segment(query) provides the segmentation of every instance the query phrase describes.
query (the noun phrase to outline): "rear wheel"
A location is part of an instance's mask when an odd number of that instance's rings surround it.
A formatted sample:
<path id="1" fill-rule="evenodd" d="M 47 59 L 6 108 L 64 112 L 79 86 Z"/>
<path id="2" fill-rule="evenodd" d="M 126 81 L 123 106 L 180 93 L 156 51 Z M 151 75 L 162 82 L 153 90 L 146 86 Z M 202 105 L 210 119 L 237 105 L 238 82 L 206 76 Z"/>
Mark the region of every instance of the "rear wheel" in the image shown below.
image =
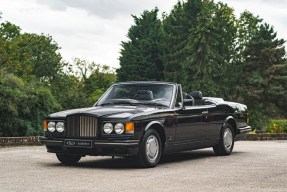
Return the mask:
<path id="1" fill-rule="evenodd" d="M 220 137 L 220 141 L 217 145 L 213 147 L 213 149 L 216 155 L 222 155 L 220 156 L 226 155 L 230 155 L 232 152 L 234 145 L 234 133 L 233 129 L 231 125 L 227 123 L 222 129 L 222 132 Z"/>
<path id="2" fill-rule="evenodd" d="M 137 155 L 138 161 L 141 167 L 146 167 L 144 168 L 152 167 L 156 166 L 159 162 L 162 154 L 162 146 L 161 139 L 157 131 L 150 129 L 145 134 L 140 145 L 140 148 L 138 156 Z"/>
<path id="3" fill-rule="evenodd" d="M 77 155 L 60 154 L 59 154 L 56 154 L 57 158 L 62 164 L 67 165 L 74 165 L 78 163 L 78 162 L 81 158 L 81 156 Z"/>

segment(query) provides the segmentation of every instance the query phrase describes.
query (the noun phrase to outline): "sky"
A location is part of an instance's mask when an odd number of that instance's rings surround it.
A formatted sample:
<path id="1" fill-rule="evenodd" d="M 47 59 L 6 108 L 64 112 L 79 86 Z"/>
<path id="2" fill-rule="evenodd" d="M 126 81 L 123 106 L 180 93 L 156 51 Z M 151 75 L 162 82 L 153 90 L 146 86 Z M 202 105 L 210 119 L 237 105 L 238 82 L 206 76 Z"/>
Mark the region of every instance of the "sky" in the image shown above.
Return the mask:
<path id="1" fill-rule="evenodd" d="M 115 68 L 119 68 L 119 60 L 121 45 L 121 41 L 127 41 L 127 33 L 133 22 L 132 14 L 138 16 L 145 10 L 150 10 L 158 7 L 161 13 L 164 12 L 169 13 L 178 0 L 0 0 L 0 12 L 2 12 L 2 18 L 0 22 L 8 21 L 21 27 L 23 32 L 51 35 L 61 48 L 60 52 L 64 60 L 69 61 L 76 57 L 90 61 L 94 61 L 99 64 L 105 64 Z M 278 32 L 278 37 L 283 38 L 287 40 L 287 0 L 220 0 L 226 3 L 235 10 L 235 13 L 238 17 L 245 9 L 259 16 L 266 22 L 274 26 L 274 30 Z"/>

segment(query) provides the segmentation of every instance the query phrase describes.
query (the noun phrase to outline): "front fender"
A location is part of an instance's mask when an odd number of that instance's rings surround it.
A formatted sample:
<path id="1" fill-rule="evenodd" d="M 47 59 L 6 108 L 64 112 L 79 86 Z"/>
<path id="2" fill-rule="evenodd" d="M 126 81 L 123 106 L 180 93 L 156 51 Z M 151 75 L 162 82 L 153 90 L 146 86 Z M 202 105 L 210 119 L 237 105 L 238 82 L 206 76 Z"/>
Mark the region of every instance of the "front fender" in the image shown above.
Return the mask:
<path id="1" fill-rule="evenodd" d="M 145 132 L 151 128 L 155 129 L 159 134 L 160 135 L 163 146 L 163 148 L 164 148 L 166 141 L 166 132 L 165 132 L 163 123 L 162 123 L 159 121 L 152 121 L 148 123 L 145 127 L 144 133 L 143 133 L 142 137 L 144 136 Z"/>
<path id="2" fill-rule="evenodd" d="M 230 123 L 233 127 L 235 129 L 237 129 L 236 121 L 235 120 L 232 116 L 228 116 L 224 121 L 222 125 L 224 127 L 226 123 Z"/>
<path id="3" fill-rule="evenodd" d="M 145 132 L 153 126 L 156 126 L 154 125 L 159 126 L 163 128 L 164 127 L 162 123 L 158 121 L 152 121 L 148 123 L 145 127 Z"/>
<path id="4" fill-rule="evenodd" d="M 222 125 L 223 128 L 227 123 L 231 124 L 231 125 L 233 128 L 234 134 L 234 138 L 236 136 L 238 132 L 237 127 L 236 121 L 235 120 L 232 116 L 228 116 L 224 121 Z"/>

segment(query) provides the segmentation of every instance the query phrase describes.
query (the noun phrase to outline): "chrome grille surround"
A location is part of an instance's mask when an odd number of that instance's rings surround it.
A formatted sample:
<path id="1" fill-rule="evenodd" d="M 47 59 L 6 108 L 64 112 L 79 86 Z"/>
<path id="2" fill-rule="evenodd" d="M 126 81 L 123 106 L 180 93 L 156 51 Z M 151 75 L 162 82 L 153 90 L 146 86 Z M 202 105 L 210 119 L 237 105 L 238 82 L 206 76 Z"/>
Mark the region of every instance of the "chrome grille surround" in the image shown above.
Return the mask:
<path id="1" fill-rule="evenodd" d="M 83 115 L 70 115 L 66 117 L 66 122 L 65 135 L 69 137 L 96 137 L 97 133 L 97 118 L 93 116 Z"/>

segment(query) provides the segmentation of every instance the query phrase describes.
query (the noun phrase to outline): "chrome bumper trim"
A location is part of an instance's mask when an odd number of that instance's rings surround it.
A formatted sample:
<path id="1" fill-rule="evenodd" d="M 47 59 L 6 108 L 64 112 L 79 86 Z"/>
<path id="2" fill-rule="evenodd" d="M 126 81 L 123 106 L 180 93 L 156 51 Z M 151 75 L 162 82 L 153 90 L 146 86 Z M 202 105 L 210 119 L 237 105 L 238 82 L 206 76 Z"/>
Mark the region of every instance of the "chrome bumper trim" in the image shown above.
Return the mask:
<path id="1" fill-rule="evenodd" d="M 103 141 L 92 140 L 94 146 L 107 146 L 111 147 L 111 146 L 115 147 L 120 146 L 129 146 L 133 147 L 134 146 L 138 146 L 139 144 L 139 140 L 125 140 L 121 142 L 117 141 L 112 142 L 110 141 L 103 142 Z M 52 145 L 64 145 L 64 139 L 62 140 L 55 140 L 49 139 L 45 137 L 40 137 L 40 140 L 41 144 Z M 77 140 L 76 138 L 75 140 Z"/>
<path id="2" fill-rule="evenodd" d="M 140 143 L 138 141 L 132 142 L 99 142 L 95 141 L 94 144 L 95 146 L 99 145 L 104 146 L 136 146 Z"/>
<path id="3" fill-rule="evenodd" d="M 238 128 L 238 134 L 245 133 L 247 133 L 251 131 L 251 129 L 252 131 L 251 126 L 245 126 L 247 127 Z"/>

